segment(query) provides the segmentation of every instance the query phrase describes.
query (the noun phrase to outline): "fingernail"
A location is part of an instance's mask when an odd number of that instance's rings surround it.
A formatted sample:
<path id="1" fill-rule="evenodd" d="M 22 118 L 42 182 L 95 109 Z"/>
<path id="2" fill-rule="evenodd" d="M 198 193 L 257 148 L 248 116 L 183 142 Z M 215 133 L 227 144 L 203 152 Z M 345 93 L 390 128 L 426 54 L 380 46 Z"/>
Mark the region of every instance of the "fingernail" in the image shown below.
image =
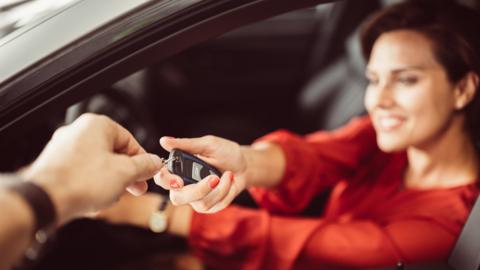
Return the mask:
<path id="1" fill-rule="evenodd" d="M 212 189 L 216 187 L 219 184 L 220 180 L 218 177 L 213 177 L 215 178 L 210 179 L 208 183 L 209 185 Z"/>
<path id="2" fill-rule="evenodd" d="M 232 172 L 230 172 L 230 181 L 233 182 L 234 180 L 234 173 Z"/>
<path id="3" fill-rule="evenodd" d="M 174 180 L 170 180 L 170 187 L 173 188 L 180 188 L 180 185 L 179 184 L 176 180 L 172 179 Z"/>
<path id="4" fill-rule="evenodd" d="M 168 136 L 163 136 L 163 138 L 168 139 L 174 139 L 174 137 Z"/>
<path id="5" fill-rule="evenodd" d="M 150 157 L 156 166 L 157 167 L 161 168 L 163 166 L 163 162 L 161 158 L 158 156 L 154 154 L 150 154 Z"/>

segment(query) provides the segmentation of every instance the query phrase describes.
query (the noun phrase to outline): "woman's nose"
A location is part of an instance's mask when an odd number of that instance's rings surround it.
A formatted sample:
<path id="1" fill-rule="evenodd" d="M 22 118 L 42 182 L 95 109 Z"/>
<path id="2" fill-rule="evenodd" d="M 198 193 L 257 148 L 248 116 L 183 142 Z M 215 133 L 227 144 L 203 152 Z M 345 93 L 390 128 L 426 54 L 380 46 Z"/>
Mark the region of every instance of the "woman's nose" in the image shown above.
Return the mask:
<path id="1" fill-rule="evenodd" d="M 378 87 L 375 92 L 376 93 L 375 98 L 375 106 L 378 107 L 387 108 L 393 106 L 395 103 L 393 92 L 390 85 L 388 84 L 383 84 L 376 87 Z"/>

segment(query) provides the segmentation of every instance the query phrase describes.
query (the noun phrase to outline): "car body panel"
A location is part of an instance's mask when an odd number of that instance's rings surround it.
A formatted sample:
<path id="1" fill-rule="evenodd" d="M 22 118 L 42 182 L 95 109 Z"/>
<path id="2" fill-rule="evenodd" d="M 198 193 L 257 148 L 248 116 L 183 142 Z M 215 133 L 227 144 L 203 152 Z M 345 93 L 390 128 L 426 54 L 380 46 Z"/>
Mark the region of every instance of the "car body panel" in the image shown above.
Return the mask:
<path id="1" fill-rule="evenodd" d="M 4 83 L 16 74 L 27 68 L 33 64 L 51 55 L 60 49 L 77 41 L 80 37 L 84 37 L 106 24 L 110 23 L 120 16 L 143 4 L 149 2 L 149 0 L 130 0 L 118 1 L 114 4 L 104 1 L 99 1 L 83 0 L 72 4 L 53 14 L 47 18 L 28 26 L 23 27 L 1 39 L 0 40 L 0 58 L 3 64 L 0 67 L 0 82 Z M 88 13 L 88 19 L 84 18 Z"/>

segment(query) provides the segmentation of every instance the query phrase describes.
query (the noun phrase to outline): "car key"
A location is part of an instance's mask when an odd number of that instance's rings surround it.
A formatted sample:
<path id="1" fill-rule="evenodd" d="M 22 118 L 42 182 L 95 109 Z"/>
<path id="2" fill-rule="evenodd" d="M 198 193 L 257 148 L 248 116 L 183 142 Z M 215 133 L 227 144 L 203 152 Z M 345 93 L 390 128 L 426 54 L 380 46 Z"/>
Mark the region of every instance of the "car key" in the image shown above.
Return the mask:
<path id="1" fill-rule="evenodd" d="M 211 165 L 202 160 L 197 157 L 186 152 L 182 151 L 178 149 L 173 149 L 170 153 L 169 158 L 163 162 L 166 164 L 166 165 L 169 172 L 179 176 L 183 179 L 184 185 L 187 185 L 195 183 L 201 180 L 207 176 L 213 174 L 221 177 L 220 171 Z"/>

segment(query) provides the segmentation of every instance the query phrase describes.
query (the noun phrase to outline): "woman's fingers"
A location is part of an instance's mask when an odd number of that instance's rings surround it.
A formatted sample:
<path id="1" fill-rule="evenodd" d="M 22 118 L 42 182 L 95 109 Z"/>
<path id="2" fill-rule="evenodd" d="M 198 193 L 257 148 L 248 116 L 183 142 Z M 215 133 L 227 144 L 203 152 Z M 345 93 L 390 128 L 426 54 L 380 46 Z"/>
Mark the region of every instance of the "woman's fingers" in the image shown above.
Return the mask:
<path id="1" fill-rule="evenodd" d="M 194 210 L 201 213 L 205 213 L 214 206 L 225 198 L 229 192 L 231 188 L 233 179 L 233 173 L 227 170 L 222 176 L 217 187 L 216 187 L 203 198 L 197 201 L 192 202 L 191 205 Z"/>
<path id="2" fill-rule="evenodd" d="M 174 205 L 181 205 L 190 203 L 195 201 L 200 200 L 207 196 L 211 191 L 217 187 L 221 180 L 215 175 L 210 175 L 197 183 L 185 186 L 180 189 L 170 189 L 170 199 Z"/>
<path id="3" fill-rule="evenodd" d="M 155 183 L 161 187 L 167 190 L 176 189 L 183 187 L 184 184 L 182 178 L 176 175 L 170 173 L 166 167 L 164 166 L 153 178 Z"/>
<path id="4" fill-rule="evenodd" d="M 210 213 L 208 214 L 215 213 L 224 209 L 228 206 L 229 206 L 239 193 L 240 191 L 237 186 L 232 184 L 227 195 L 219 202 L 203 213 Z"/>
<path id="5" fill-rule="evenodd" d="M 168 151 L 170 151 L 177 148 L 192 154 L 208 155 L 213 151 L 212 147 L 214 147 L 217 140 L 215 136 L 208 135 L 203 137 L 195 138 L 178 138 L 168 137 L 168 136 L 160 138 L 160 145 Z"/>
<path id="6" fill-rule="evenodd" d="M 190 204 L 195 211 L 202 213 L 212 213 L 217 212 L 225 208 L 231 203 L 238 193 L 238 188 L 233 184 L 234 178 L 234 174 L 230 171 L 225 172 L 220 179 L 215 175 L 211 175 L 194 184 L 183 186 L 182 178 L 168 172 L 167 168 L 162 168 L 158 174 L 154 176 L 155 183 L 165 189 L 170 190 L 170 199 L 173 205 L 181 205 Z"/>
<path id="7" fill-rule="evenodd" d="M 213 136 L 208 135 L 197 138 L 184 138 L 162 137 L 160 141 L 161 146 L 168 151 L 175 149 L 179 149 L 198 156 L 203 160 L 221 170 L 225 170 L 221 178 L 214 176 L 209 176 L 197 183 L 184 186 L 181 178 L 168 172 L 164 167 L 154 178 L 156 184 L 170 191 L 170 199 L 174 205 L 180 205 L 189 204 L 198 212 L 206 213 L 213 211 L 218 211 L 228 206 L 239 192 L 239 187 L 233 187 L 232 183 L 234 176 L 231 169 L 244 166 L 239 145 L 233 142 Z M 176 185 L 177 182 L 182 184 Z"/>

